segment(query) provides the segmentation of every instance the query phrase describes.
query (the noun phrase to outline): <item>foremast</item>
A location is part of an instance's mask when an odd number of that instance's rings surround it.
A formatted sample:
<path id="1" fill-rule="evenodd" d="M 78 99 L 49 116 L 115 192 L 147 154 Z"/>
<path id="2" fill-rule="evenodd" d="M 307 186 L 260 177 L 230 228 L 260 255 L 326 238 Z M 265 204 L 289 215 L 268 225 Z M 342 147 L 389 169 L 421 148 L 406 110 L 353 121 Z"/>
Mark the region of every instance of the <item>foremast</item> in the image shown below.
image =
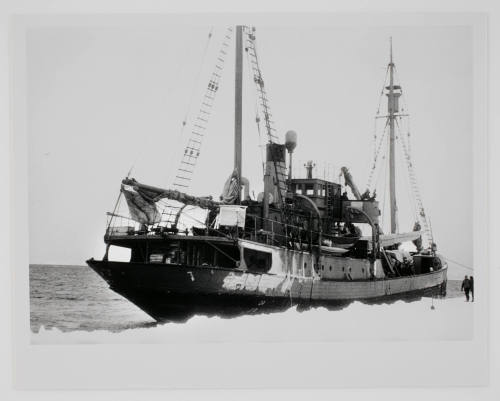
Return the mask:
<path id="1" fill-rule="evenodd" d="M 235 118 L 234 161 L 234 170 L 237 175 L 238 191 L 235 203 L 241 203 L 241 189 L 242 167 L 242 109 L 243 61 L 243 26 L 239 25 L 236 28 L 235 60 Z"/>

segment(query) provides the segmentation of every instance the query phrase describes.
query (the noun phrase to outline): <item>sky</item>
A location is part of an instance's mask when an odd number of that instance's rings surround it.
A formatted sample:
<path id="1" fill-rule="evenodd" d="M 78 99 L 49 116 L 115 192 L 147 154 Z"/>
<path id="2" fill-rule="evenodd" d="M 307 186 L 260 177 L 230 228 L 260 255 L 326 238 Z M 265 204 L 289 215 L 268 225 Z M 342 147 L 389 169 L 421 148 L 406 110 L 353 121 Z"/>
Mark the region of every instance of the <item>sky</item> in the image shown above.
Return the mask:
<path id="1" fill-rule="evenodd" d="M 41 27 L 28 30 L 26 48 L 27 76 L 30 248 L 30 263 L 81 264 L 90 257 L 101 258 L 104 253 L 105 212 L 113 210 L 121 182 L 133 165 L 132 176 L 143 183 L 169 188 L 171 184 L 223 36 L 226 27 L 216 25 L 208 42 L 210 26 L 171 22 L 165 25 L 137 26 L 112 25 Z M 315 176 L 337 179 L 339 167 L 348 166 L 359 188 L 364 190 L 373 160 L 374 119 L 389 57 L 389 36 L 393 38 L 394 59 L 405 98 L 405 111 L 409 112 L 413 162 L 425 208 L 431 220 L 434 238 L 442 255 L 468 266 L 472 266 L 472 181 L 473 85 L 472 30 L 461 26 L 423 26 L 375 27 L 322 25 L 314 26 L 288 26 L 256 25 L 258 52 L 275 125 L 282 140 L 287 129 L 298 133 L 298 145 L 294 155 L 294 174 L 303 174 L 303 162 L 312 159 L 316 164 Z M 233 167 L 234 87 L 234 52 L 231 47 L 210 121 L 190 191 L 197 195 L 219 195 Z M 250 181 L 251 192 L 256 195 L 263 189 L 260 144 L 255 121 L 255 89 L 245 69 L 243 128 L 244 144 L 243 173 Z M 411 230 L 414 220 L 404 162 L 398 157 L 397 183 L 400 231 Z M 378 187 L 384 188 L 384 179 L 378 178 Z M 379 200 L 383 203 L 383 191 L 379 188 Z M 182 121 L 187 117 L 186 127 L 182 131 Z"/>

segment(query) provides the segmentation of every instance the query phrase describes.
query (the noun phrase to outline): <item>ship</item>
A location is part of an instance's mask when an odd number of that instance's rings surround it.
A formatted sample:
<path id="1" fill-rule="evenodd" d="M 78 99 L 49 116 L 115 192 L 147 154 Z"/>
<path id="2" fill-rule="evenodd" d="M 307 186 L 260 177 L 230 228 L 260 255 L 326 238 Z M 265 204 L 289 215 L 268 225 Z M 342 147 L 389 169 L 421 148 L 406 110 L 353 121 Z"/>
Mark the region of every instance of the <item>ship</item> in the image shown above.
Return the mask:
<path id="1" fill-rule="evenodd" d="M 438 252 L 418 189 L 414 191 L 418 213 L 414 226 L 407 232 L 398 232 L 395 171 L 396 126 L 405 113 L 398 108 L 402 87 L 395 83 L 392 43 L 383 94 L 387 97 L 387 113 L 376 116 L 385 122 L 387 136 L 379 138 L 380 147 L 387 142 L 388 152 L 390 208 L 390 227 L 385 234 L 380 222 L 381 212 L 375 189 L 360 192 L 348 167 L 341 170 L 344 183 L 314 176 L 313 161 L 305 163 L 306 177 L 292 177 L 293 154 L 297 144 L 297 133 L 288 130 L 281 143 L 271 117 L 269 102 L 257 53 L 255 28 L 245 26 L 227 27 L 218 57 L 181 160 L 173 186 L 169 189 L 144 184 L 127 175 L 122 181 L 118 200 L 125 199 L 129 215 L 118 214 L 116 204 L 113 212 L 109 212 L 104 238 L 106 250 L 101 260 L 89 259 L 86 263 L 115 291 L 159 322 L 182 322 L 195 315 L 231 317 L 247 314 L 278 312 L 294 307 L 302 311 L 321 306 L 330 309 L 344 308 L 354 301 L 372 304 L 419 300 L 423 297 L 440 297 L 446 294 L 447 262 Z M 194 173 L 207 127 L 210 110 L 218 91 L 226 54 L 235 41 L 235 99 L 234 162 L 219 198 L 195 196 L 188 194 L 190 180 Z M 263 193 L 250 197 L 249 183 L 242 173 L 242 95 L 243 57 L 246 52 L 263 116 L 257 123 L 262 125 L 267 137 L 263 167 Z M 206 216 L 191 227 L 181 226 L 183 213 L 194 207 L 204 211 Z M 126 261 L 111 260 L 109 252 L 111 246 L 129 249 L 130 259 Z M 409 150 L 404 146 L 409 175 L 416 187 L 416 180 Z M 401 244 L 411 244 L 406 249 Z"/>

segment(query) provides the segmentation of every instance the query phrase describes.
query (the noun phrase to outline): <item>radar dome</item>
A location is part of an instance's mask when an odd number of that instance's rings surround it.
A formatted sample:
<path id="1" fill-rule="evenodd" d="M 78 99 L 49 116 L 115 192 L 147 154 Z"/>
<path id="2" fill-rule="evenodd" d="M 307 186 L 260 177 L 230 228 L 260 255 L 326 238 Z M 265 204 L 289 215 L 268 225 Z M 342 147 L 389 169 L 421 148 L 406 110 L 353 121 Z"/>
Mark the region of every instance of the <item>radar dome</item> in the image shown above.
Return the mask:
<path id="1" fill-rule="evenodd" d="M 291 153 L 296 148 L 297 144 L 297 134 L 294 130 L 290 130 L 286 132 L 285 139 L 285 146 L 287 150 Z"/>

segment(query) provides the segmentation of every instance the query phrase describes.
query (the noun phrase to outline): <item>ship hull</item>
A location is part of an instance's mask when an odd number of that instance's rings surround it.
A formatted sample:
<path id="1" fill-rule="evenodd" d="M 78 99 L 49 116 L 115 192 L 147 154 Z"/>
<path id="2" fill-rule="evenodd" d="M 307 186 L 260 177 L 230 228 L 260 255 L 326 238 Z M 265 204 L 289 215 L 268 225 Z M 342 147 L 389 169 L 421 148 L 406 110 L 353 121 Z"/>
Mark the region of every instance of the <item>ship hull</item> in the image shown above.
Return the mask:
<path id="1" fill-rule="evenodd" d="M 185 321 L 196 314 L 212 316 L 232 317 L 247 314 L 279 312 L 295 306 L 300 310 L 321 306 L 331 309 L 340 309 L 355 301 L 367 303 L 390 303 L 398 300 L 413 301 L 425 296 L 441 296 L 446 294 L 446 268 L 422 275 L 373 280 L 327 280 L 247 272 L 216 267 L 98 261 L 91 259 L 86 263 L 107 282 L 112 290 L 129 300 L 157 321 Z"/>

